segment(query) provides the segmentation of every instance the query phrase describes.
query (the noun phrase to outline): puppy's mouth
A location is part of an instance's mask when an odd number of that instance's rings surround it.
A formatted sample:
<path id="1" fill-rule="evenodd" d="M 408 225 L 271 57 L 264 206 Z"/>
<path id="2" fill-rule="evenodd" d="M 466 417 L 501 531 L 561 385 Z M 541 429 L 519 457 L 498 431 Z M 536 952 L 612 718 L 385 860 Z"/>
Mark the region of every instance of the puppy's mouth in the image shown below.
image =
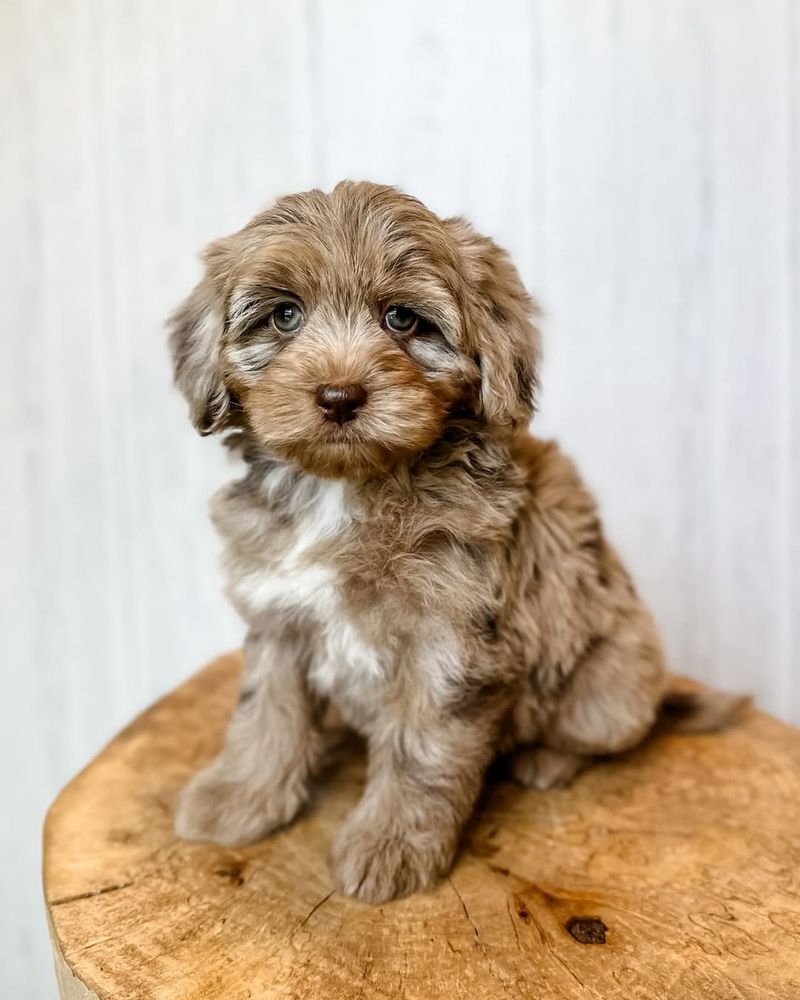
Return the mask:
<path id="1" fill-rule="evenodd" d="M 353 468 L 375 466 L 375 471 L 386 470 L 392 463 L 392 457 L 399 458 L 419 449 L 421 442 L 405 428 L 399 427 L 390 414 L 382 413 L 380 407 L 374 404 L 364 404 L 356 413 L 344 420 L 323 416 L 313 422 L 315 426 L 307 428 L 307 433 L 297 443 L 306 456 L 317 454 L 326 462 L 336 455 Z"/>
<path id="2" fill-rule="evenodd" d="M 370 445 L 380 443 L 380 436 L 376 435 L 374 423 L 369 412 L 342 424 L 325 421 L 320 422 L 313 432 L 306 438 L 305 443 L 307 447 L 317 446 L 335 448 L 346 448 L 359 445 Z"/>
<path id="3" fill-rule="evenodd" d="M 376 380 L 352 381 L 342 378 L 304 386 L 278 379 L 273 371 L 271 378 L 262 380 L 257 388 L 245 394 L 243 401 L 250 426 L 262 445 L 315 474 L 330 477 L 363 477 L 384 474 L 399 463 L 430 446 L 442 431 L 447 411 L 447 404 L 437 397 L 418 379 L 409 384 L 397 379 L 388 385 L 375 384 Z"/>

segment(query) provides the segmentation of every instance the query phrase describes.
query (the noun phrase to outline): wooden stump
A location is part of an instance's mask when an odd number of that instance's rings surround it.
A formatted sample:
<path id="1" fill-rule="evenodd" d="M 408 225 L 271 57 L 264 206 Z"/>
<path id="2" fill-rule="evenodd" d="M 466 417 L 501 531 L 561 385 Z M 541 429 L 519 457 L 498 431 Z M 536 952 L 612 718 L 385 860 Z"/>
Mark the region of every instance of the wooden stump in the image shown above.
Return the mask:
<path id="1" fill-rule="evenodd" d="M 316 801 L 292 827 L 261 843 L 237 850 L 179 842 L 171 835 L 172 803 L 189 774 L 215 753 L 238 690 L 239 656 L 227 656 L 215 662 L 131 724 L 57 797 L 45 824 L 44 882 L 62 996 L 122 1000 L 241 1000 L 273 997 L 312 998 L 550 998 L 759 1000 L 800 996 L 800 733 L 755 711 L 728 733 L 705 736 L 661 735 L 630 756 L 592 768 L 569 790 L 540 793 L 500 783 L 487 790 L 451 876 L 433 892 L 375 908 L 338 894 L 326 859 L 333 834 L 360 794 L 364 763 L 354 754 L 323 782 Z"/>

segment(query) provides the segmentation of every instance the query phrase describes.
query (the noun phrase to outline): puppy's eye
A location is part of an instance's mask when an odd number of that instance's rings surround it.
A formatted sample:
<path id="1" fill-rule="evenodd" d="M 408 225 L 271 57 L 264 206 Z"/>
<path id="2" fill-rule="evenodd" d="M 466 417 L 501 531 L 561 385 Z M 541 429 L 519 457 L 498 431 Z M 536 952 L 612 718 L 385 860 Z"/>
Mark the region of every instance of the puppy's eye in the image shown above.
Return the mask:
<path id="1" fill-rule="evenodd" d="M 388 308 L 384 316 L 383 324 L 389 331 L 397 333 L 406 334 L 413 332 L 419 324 L 419 316 L 412 310 L 406 307 L 398 305 L 393 305 Z"/>
<path id="2" fill-rule="evenodd" d="M 303 314 L 299 307 L 295 303 L 286 301 L 278 304 L 271 314 L 272 323 L 276 329 L 280 332 L 288 334 L 297 332 L 303 324 L 304 320 Z"/>

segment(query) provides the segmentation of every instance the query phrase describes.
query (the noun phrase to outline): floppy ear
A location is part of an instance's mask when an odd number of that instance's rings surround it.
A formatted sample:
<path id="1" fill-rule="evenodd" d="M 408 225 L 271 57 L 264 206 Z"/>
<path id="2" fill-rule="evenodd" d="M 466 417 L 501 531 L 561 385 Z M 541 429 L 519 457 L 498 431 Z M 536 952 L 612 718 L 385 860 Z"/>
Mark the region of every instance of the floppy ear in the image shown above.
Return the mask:
<path id="1" fill-rule="evenodd" d="M 223 325 L 223 299 L 211 274 L 206 274 L 179 309 L 174 313 L 169 322 L 169 341 L 174 370 L 175 383 L 189 403 L 190 415 L 193 424 L 203 436 L 222 430 L 230 422 L 232 401 L 223 381 L 220 366 L 220 342 Z"/>
<path id="2" fill-rule="evenodd" d="M 539 333 L 533 321 L 539 309 L 524 288 L 517 270 L 506 252 L 489 239 L 477 233 L 465 219 L 455 218 L 444 221 L 456 242 L 463 264 L 467 287 L 468 346 L 480 370 L 479 413 L 489 423 L 514 426 L 525 426 L 532 418 L 540 349 Z"/>

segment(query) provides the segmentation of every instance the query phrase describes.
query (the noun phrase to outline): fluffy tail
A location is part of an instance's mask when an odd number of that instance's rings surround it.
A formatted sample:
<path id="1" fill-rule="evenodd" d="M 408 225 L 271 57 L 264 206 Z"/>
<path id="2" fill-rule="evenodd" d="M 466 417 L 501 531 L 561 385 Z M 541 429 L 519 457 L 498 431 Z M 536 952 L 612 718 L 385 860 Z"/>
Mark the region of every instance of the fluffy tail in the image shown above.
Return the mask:
<path id="1" fill-rule="evenodd" d="M 752 700 L 750 696 L 732 694 L 707 688 L 690 689 L 677 685 L 675 680 L 671 678 L 671 685 L 663 696 L 660 713 L 661 726 L 671 731 L 686 733 L 702 733 L 720 730 L 739 721 L 745 709 L 750 705 Z"/>

